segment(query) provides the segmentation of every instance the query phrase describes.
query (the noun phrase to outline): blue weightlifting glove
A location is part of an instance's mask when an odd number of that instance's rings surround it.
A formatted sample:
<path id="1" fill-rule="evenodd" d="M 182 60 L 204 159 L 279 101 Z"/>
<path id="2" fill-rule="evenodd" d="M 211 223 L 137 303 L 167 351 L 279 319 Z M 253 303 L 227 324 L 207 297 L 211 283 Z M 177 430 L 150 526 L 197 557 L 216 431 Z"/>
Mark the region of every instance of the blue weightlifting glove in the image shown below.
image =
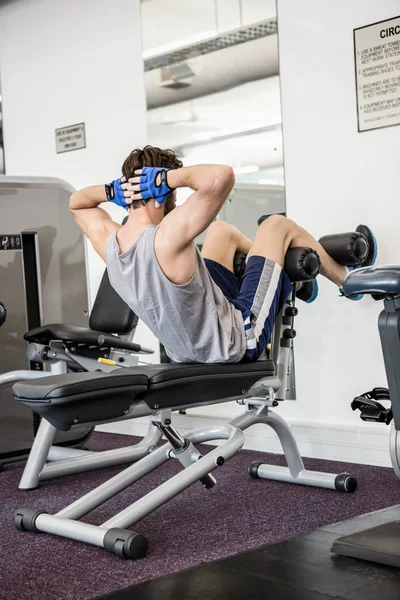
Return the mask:
<path id="1" fill-rule="evenodd" d="M 122 187 L 122 183 L 126 181 L 123 177 L 118 179 L 114 180 L 110 183 L 105 185 L 105 189 L 107 200 L 127 210 L 128 210 L 129 206 L 126 202 L 126 198 L 124 194 L 124 190 Z"/>
<path id="2" fill-rule="evenodd" d="M 167 173 L 170 169 L 155 167 L 143 167 L 140 179 L 140 194 L 143 199 L 149 199 L 154 198 L 159 206 L 170 196 L 174 189 L 169 186 L 167 180 Z M 157 186 L 156 181 L 158 174 L 160 174 L 160 182 Z"/>

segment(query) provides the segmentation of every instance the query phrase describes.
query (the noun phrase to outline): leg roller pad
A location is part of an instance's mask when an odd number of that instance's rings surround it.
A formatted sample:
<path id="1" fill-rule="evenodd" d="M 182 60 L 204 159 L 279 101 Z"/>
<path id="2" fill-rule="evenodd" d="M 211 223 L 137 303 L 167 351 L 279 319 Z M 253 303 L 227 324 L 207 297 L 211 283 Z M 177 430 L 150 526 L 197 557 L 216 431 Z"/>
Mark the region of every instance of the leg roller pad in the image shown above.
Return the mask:
<path id="1" fill-rule="evenodd" d="M 312 280 L 319 274 L 320 266 L 320 260 L 316 251 L 310 248 L 302 247 L 295 247 L 288 250 L 285 257 L 284 270 L 292 282 L 300 282 Z"/>
<path id="2" fill-rule="evenodd" d="M 115 554 L 120 558 L 133 559 L 137 559 L 145 557 L 147 555 L 148 547 L 148 539 L 142 534 L 129 530 L 117 528 L 112 528 L 107 531 L 104 538 L 104 547 L 106 550 Z"/>
<path id="3" fill-rule="evenodd" d="M 27 531 L 31 532 L 40 533 L 40 530 L 37 529 L 35 523 L 38 516 L 42 514 L 48 514 L 47 512 L 36 508 L 22 507 L 24 508 L 17 509 L 14 513 L 14 524 L 17 529 L 21 531 Z"/>
<path id="4" fill-rule="evenodd" d="M 329 256 L 335 260 L 339 264 L 345 266 L 358 266 L 364 263 L 368 256 L 369 250 L 369 245 L 365 236 L 359 232 L 351 232 L 349 233 L 338 234 L 323 236 L 319 241 Z"/>
<path id="5" fill-rule="evenodd" d="M 343 473 L 337 475 L 335 479 L 335 486 L 336 490 L 348 493 L 352 493 L 356 491 L 357 487 L 357 479 L 353 476 L 347 473 Z"/>
<path id="6" fill-rule="evenodd" d="M 320 260 L 316 251 L 310 248 L 302 247 L 295 247 L 288 250 L 285 258 L 284 269 L 288 276 L 292 282 L 300 282 L 312 280 L 319 274 L 320 266 Z M 244 275 L 246 264 L 246 254 L 240 253 L 236 253 L 234 260 L 234 271 L 236 276 L 240 278 Z"/>

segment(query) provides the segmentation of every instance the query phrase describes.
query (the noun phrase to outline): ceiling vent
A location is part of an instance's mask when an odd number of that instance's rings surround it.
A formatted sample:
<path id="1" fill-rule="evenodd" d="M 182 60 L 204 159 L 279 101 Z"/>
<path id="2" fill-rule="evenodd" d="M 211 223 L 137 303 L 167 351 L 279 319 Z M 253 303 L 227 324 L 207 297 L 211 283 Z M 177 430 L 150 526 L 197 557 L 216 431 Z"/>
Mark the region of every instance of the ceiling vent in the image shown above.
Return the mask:
<path id="1" fill-rule="evenodd" d="M 144 61 L 144 67 L 146 72 L 186 61 L 193 58 L 228 48 L 277 33 L 277 20 L 275 18 L 244 26 L 232 31 L 223 33 L 210 39 L 186 46 L 182 48 L 152 57 Z"/>

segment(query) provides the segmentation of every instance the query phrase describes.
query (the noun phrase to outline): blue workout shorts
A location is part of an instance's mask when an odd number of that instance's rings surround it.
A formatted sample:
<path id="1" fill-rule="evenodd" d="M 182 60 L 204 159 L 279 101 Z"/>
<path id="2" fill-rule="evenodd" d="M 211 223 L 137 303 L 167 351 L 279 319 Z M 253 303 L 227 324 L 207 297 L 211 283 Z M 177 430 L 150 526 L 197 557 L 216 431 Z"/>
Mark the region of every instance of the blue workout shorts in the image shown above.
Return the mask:
<path id="1" fill-rule="evenodd" d="M 248 361 L 254 361 L 258 359 L 270 341 L 275 321 L 279 313 L 293 290 L 293 286 L 282 267 L 270 260 L 260 256 L 251 256 L 247 262 L 243 277 L 239 279 L 234 273 L 219 263 L 209 259 L 203 259 L 213 280 L 222 291 L 228 300 L 242 313 L 246 338 L 246 350 L 243 360 Z"/>

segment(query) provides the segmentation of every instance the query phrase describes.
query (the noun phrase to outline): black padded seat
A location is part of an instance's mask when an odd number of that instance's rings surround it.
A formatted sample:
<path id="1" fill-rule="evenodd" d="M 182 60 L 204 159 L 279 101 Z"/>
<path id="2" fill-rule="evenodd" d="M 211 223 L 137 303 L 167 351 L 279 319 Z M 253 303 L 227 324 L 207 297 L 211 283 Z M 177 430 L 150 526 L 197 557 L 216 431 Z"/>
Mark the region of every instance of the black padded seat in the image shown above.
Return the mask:
<path id="1" fill-rule="evenodd" d="M 110 373 L 97 372 L 91 373 L 76 373 L 46 377 L 14 384 L 13 391 L 16 400 L 28 406 L 59 429 L 68 430 L 72 425 L 111 419 L 122 416 L 133 402 L 143 400 L 153 409 L 170 408 L 178 409 L 182 406 L 211 402 L 244 394 L 255 382 L 264 377 L 275 375 L 275 366 L 272 361 L 267 360 L 251 363 L 225 364 L 177 364 L 171 363 L 117 369 Z"/>
<path id="2" fill-rule="evenodd" d="M 121 368 L 112 373 L 94 372 L 73 373 L 39 378 L 35 380 L 16 383 L 13 387 L 14 398 L 19 402 L 24 404 L 60 430 L 69 430 L 73 424 L 79 424 L 112 419 L 122 416 L 129 408 L 137 395 L 146 391 L 148 386 L 148 380 L 146 375 L 140 372 L 133 374 L 127 373 L 128 369 Z"/>
<path id="3" fill-rule="evenodd" d="M 366 294 L 374 294 L 395 295 L 400 294 L 400 265 L 385 265 L 383 266 L 374 266 L 357 269 L 349 273 L 343 285 L 343 291 L 345 295 Z"/>
<path id="4" fill-rule="evenodd" d="M 245 393 L 255 382 L 264 377 L 275 375 L 275 364 L 269 360 L 261 360 L 256 362 L 216 364 L 190 364 L 168 363 L 157 365 L 150 365 L 145 369 L 149 380 L 149 386 L 144 401 L 153 409 L 178 407 L 191 404 L 212 402 L 221 399 L 238 396 Z"/>
<path id="5" fill-rule="evenodd" d="M 72 326 L 61 324 L 52 324 L 35 328 L 29 331 L 24 335 L 24 339 L 29 342 L 33 342 L 41 344 L 49 344 L 51 341 L 58 340 L 69 342 L 88 344 L 98 346 L 98 337 L 104 334 L 104 332 L 94 330 L 78 326 Z"/>

